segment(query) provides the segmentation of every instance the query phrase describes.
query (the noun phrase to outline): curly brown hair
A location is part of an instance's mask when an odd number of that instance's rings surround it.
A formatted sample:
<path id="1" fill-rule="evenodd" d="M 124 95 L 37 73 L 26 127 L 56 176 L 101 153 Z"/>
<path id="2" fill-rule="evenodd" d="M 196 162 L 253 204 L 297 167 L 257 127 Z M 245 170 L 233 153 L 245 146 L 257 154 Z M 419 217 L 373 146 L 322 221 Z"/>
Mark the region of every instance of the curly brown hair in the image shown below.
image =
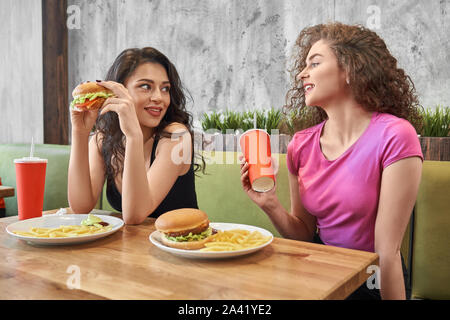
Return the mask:
<path id="1" fill-rule="evenodd" d="M 351 90 L 357 102 L 367 110 L 374 112 L 388 113 L 407 120 L 414 126 L 417 132 L 421 132 L 422 120 L 420 113 L 422 107 L 419 103 L 414 84 L 405 71 L 397 66 L 397 60 L 392 56 L 383 40 L 375 32 L 360 25 L 347 25 L 337 22 L 321 24 L 303 29 L 299 35 L 294 46 L 293 63 L 292 67 L 289 71 L 291 76 L 292 86 L 288 91 L 286 97 L 286 104 L 283 108 L 284 116 L 294 122 L 289 126 L 292 130 L 297 131 L 317 124 L 328 118 L 324 110 L 319 107 L 305 107 L 305 94 L 301 80 L 297 76 L 306 66 L 306 58 L 311 48 L 317 41 L 322 40 L 328 44 L 336 56 L 339 67 L 348 72 Z"/>

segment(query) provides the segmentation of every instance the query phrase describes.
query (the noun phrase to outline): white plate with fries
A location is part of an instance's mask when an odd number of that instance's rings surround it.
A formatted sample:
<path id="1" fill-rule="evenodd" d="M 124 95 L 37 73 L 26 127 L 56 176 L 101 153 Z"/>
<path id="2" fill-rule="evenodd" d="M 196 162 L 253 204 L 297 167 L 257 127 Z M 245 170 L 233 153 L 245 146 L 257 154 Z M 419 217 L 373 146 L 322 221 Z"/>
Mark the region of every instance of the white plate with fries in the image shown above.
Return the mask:
<path id="1" fill-rule="evenodd" d="M 50 215 L 24 220 L 10 224 L 6 227 L 6 231 L 12 236 L 29 242 L 34 244 L 47 245 L 57 245 L 76 244 L 91 241 L 105 237 L 119 230 L 124 224 L 123 220 L 112 216 L 104 215 L 96 215 L 109 225 L 105 227 L 89 227 L 81 225 L 81 221 L 87 218 L 89 214 L 65 214 L 63 215 Z"/>
<path id="2" fill-rule="evenodd" d="M 239 256 L 249 254 L 259 250 L 269 245 L 273 239 L 272 233 L 262 228 L 254 226 L 240 224 L 226 223 L 210 223 L 210 226 L 219 232 L 213 236 L 213 240 L 207 243 L 205 248 L 197 250 L 186 250 L 169 247 L 163 244 L 160 239 L 161 235 L 159 231 L 155 231 L 149 236 L 149 240 L 157 247 L 165 251 L 182 257 L 191 258 L 202 258 L 207 259 L 226 258 Z"/>

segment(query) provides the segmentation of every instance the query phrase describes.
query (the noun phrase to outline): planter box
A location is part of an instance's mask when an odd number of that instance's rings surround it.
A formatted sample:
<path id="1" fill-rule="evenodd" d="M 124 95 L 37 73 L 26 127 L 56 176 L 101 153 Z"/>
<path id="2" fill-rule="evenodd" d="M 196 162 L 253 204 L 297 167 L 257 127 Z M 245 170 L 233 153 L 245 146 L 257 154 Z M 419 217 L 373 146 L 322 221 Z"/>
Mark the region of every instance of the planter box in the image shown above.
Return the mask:
<path id="1" fill-rule="evenodd" d="M 199 149 L 199 150 L 208 151 L 223 151 L 224 147 L 224 135 L 219 133 L 214 134 L 208 133 L 203 133 L 201 137 L 202 137 L 202 144 Z"/>
<path id="2" fill-rule="evenodd" d="M 239 142 L 240 134 L 223 134 L 218 132 L 216 133 L 205 133 L 197 131 L 195 134 L 195 146 L 197 150 L 212 151 L 223 151 L 240 152 Z M 450 161 L 450 137 L 419 137 L 419 139 L 424 157 L 424 160 L 441 161 Z M 289 135 L 282 134 L 278 135 L 271 135 L 271 145 L 272 153 L 287 153 L 287 147 L 292 137 Z"/>
<path id="3" fill-rule="evenodd" d="M 419 137 L 423 155 L 425 160 L 440 161 L 450 161 L 450 137 Z"/>
<path id="4" fill-rule="evenodd" d="M 240 152 L 239 141 L 241 134 L 232 134 L 210 133 L 205 133 L 195 132 L 195 147 L 197 150 L 210 151 L 221 151 Z M 271 135 L 270 139 L 271 141 L 271 147 L 272 153 L 287 153 L 287 147 L 292 137 L 284 134 L 278 135 Z"/>

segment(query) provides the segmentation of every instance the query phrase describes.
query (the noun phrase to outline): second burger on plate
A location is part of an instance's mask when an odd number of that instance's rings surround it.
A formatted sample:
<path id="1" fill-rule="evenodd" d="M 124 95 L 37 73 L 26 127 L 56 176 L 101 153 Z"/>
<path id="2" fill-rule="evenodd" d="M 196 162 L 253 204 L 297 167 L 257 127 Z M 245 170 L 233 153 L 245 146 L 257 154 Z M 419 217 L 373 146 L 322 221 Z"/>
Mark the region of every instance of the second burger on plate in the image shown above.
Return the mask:
<path id="1" fill-rule="evenodd" d="M 209 226 L 209 220 L 207 214 L 200 210 L 189 208 L 184 208 L 167 212 L 158 217 L 155 223 L 155 227 L 160 233 L 161 242 L 165 245 L 174 248 L 188 250 L 194 250 L 203 248 L 213 234 L 217 232 Z"/>

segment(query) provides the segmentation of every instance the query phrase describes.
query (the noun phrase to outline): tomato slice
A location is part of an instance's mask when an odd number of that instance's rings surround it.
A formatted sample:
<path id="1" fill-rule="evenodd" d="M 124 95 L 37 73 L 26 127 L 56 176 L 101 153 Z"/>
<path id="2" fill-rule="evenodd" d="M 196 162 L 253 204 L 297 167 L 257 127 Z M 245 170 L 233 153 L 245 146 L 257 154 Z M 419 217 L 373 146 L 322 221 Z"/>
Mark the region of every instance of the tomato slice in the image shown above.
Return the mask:
<path id="1" fill-rule="evenodd" d="M 95 99 L 91 101 L 87 100 L 86 101 L 86 102 L 81 104 L 77 104 L 74 106 L 80 109 L 89 109 L 89 107 L 95 103 L 97 99 Z"/>

